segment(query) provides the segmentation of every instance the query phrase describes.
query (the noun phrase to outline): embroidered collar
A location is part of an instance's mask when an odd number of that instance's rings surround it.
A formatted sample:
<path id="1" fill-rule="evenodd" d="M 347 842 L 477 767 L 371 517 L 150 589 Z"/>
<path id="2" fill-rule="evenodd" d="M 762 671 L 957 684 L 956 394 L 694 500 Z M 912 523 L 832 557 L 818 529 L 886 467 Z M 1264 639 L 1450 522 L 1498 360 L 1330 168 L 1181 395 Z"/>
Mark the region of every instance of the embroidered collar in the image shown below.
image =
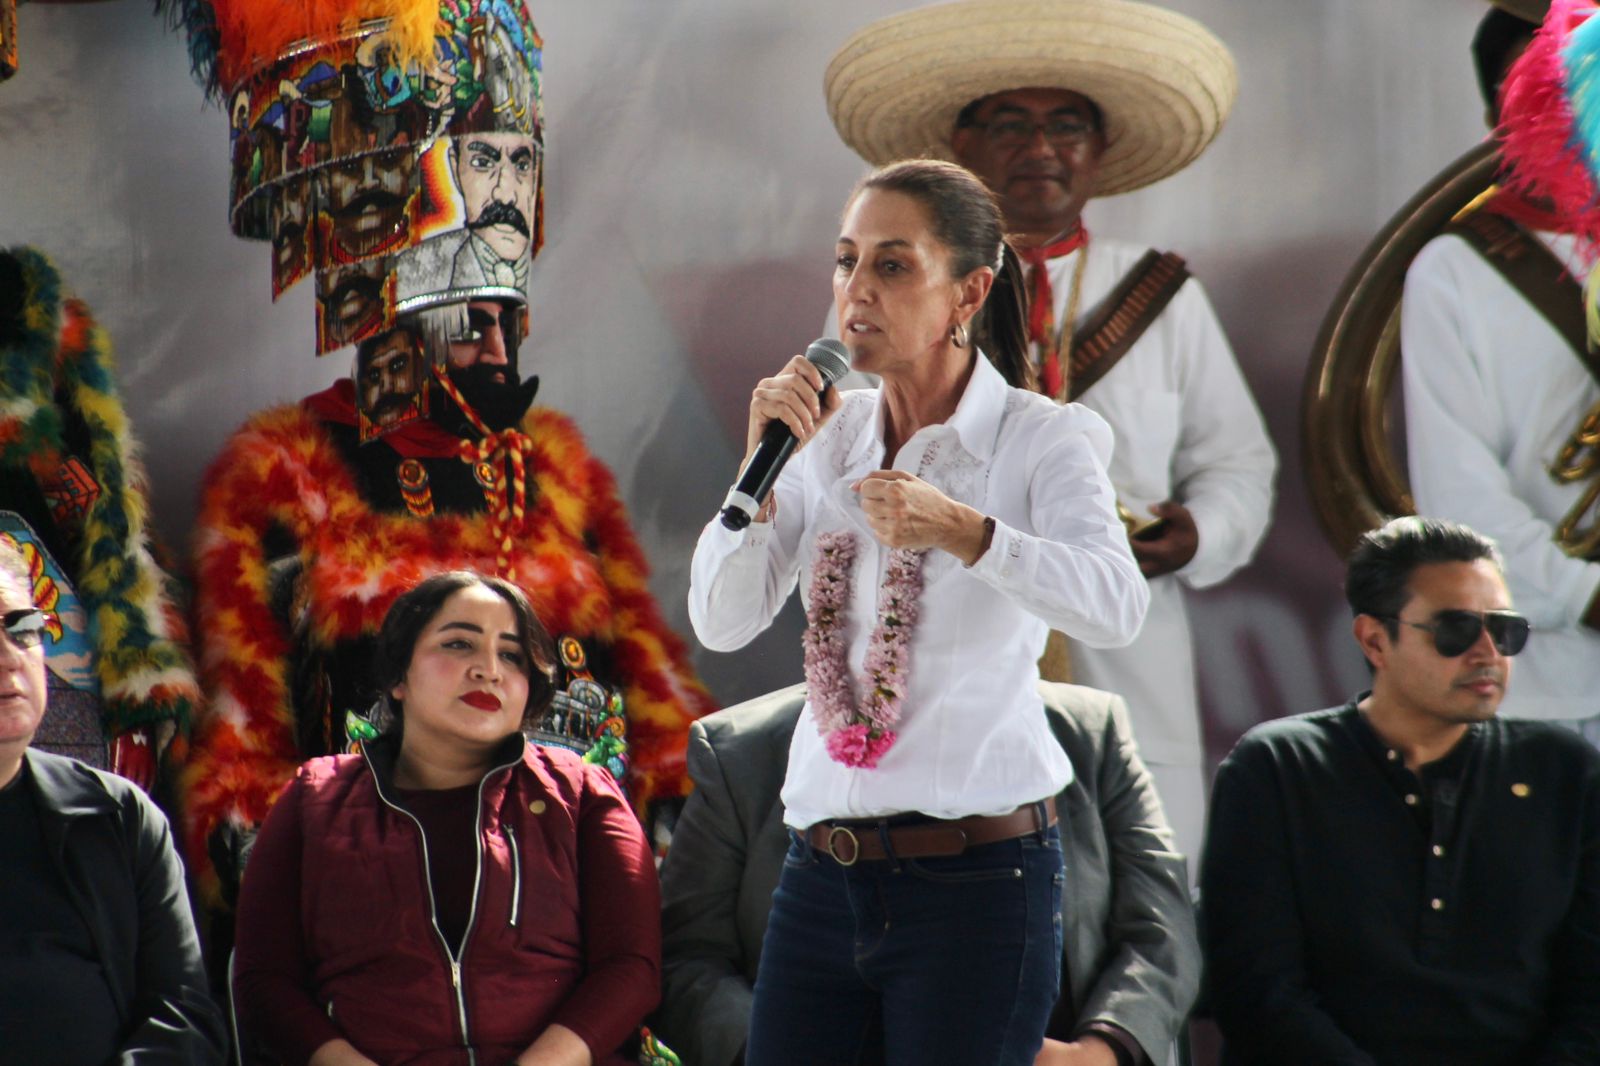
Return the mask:
<path id="1" fill-rule="evenodd" d="M 952 440 L 979 462 L 985 463 L 993 456 L 1004 415 L 1009 387 L 1002 376 L 985 355 L 979 351 L 972 373 L 954 412 L 944 423 L 925 427 L 912 437 L 911 441 Z M 850 464 L 865 461 L 869 454 L 880 455 L 884 436 L 884 400 L 879 389 L 870 424 L 851 450 Z M 898 461 L 902 467 L 909 468 L 920 461 L 921 448 L 909 451 L 904 446 Z"/>

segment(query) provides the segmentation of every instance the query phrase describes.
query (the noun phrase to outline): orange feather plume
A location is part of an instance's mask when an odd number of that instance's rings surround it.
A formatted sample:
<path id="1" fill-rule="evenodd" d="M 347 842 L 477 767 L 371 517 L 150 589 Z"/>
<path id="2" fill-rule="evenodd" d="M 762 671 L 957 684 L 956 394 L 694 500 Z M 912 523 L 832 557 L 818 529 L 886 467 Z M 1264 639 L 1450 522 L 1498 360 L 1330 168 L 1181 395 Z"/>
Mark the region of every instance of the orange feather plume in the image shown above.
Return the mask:
<path id="1" fill-rule="evenodd" d="M 301 41 L 323 41 L 357 31 L 363 23 L 388 18 L 388 34 L 399 66 L 431 56 L 433 39 L 439 19 L 439 0 L 214 0 L 213 7 L 219 47 L 218 74 L 222 86 L 231 86 L 257 68 L 276 59 L 289 47 Z"/>

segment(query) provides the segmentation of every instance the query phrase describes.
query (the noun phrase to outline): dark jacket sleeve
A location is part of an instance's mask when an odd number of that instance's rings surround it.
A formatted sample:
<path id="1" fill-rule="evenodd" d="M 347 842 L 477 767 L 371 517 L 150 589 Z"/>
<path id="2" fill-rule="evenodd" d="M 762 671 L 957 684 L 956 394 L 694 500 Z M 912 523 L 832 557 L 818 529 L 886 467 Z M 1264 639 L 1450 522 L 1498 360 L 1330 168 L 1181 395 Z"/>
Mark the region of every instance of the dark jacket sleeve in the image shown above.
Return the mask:
<path id="1" fill-rule="evenodd" d="M 139 916 L 131 1029 L 119 1049 L 118 1066 L 222 1064 L 227 1055 L 227 1039 L 223 1016 L 209 995 L 196 930 L 180 864 L 167 819 L 138 788 L 128 787 L 122 800 L 122 813 L 130 847 Z"/>
<path id="2" fill-rule="evenodd" d="M 581 915 L 586 966 L 584 975 L 553 1021 L 574 1031 L 587 1044 L 597 1063 L 620 1046 L 658 1003 L 660 992 L 660 895 L 653 855 L 635 814 L 608 772 L 599 767 L 586 765 L 578 818 Z"/>
<path id="3" fill-rule="evenodd" d="M 1560 934 L 1556 940 L 1555 972 L 1553 976 L 1552 1027 L 1536 1066 L 1572 1066 L 1600 1062 L 1600 770 L 1592 757 L 1580 808 L 1583 830 L 1580 846 L 1578 886 Z"/>
<path id="4" fill-rule="evenodd" d="M 236 926 L 233 986 L 236 1007 L 247 1045 L 258 1040 L 287 1066 L 303 1065 L 321 1045 L 344 1036 L 312 993 L 312 968 L 301 918 L 302 868 L 301 778 L 295 778 L 273 807 L 258 833 L 240 889 Z"/>
<path id="5" fill-rule="evenodd" d="M 720 762 L 698 721 L 690 729 L 687 762 L 694 789 L 676 826 L 671 849 L 662 870 L 663 911 L 664 997 L 659 1019 L 664 1040 L 688 1062 L 700 1066 L 730 1066 L 738 1060 L 745 1046 L 753 993 L 745 975 L 737 918 L 739 892 L 749 848 Z"/>
<path id="6" fill-rule="evenodd" d="M 1199 990 L 1201 963 L 1193 910 L 1188 894 L 1186 862 L 1178 851 L 1149 774 L 1138 754 L 1123 700 L 1114 697 L 1099 746 L 1100 760 L 1096 772 L 1099 811 L 1109 851 L 1112 897 L 1106 938 L 1107 955 L 1079 1011 L 1079 1029 L 1097 1021 L 1116 1025 L 1133 1036 L 1151 1062 L 1164 1062 L 1169 1044 L 1183 1025 Z"/>
<path id="7" fill-rule="evenodd" d="M 1247 735 L 1219 769 L 1213 788 L 1206 846 L 1201 872 L 1201 930 L 1207 968 L 1207 1000 L 1235 1062 L 1303 1066 L 1376 1066 L 1375 1060 L 1351 1040 L 1319 1006 L 1318 998 L 1307 982 L 1290 854 L 1292 834 L 1286 822 L 1282 798 L 1273 783 L 1270 748 Z"/>

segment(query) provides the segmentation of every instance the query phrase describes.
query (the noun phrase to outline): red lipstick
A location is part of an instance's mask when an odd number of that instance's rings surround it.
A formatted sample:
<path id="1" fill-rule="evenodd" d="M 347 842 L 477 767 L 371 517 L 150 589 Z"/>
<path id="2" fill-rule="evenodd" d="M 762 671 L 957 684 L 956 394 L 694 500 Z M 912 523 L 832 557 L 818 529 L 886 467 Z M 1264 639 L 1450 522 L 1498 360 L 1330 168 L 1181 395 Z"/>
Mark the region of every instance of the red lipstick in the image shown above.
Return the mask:
<path id="1" fill-rule="evenodd" d="M 486 712 L 497 712 L 501 707 L 501 700 L 490 692 L 480 690 L 471 692 L 461 697 L 462 702 Z"/>

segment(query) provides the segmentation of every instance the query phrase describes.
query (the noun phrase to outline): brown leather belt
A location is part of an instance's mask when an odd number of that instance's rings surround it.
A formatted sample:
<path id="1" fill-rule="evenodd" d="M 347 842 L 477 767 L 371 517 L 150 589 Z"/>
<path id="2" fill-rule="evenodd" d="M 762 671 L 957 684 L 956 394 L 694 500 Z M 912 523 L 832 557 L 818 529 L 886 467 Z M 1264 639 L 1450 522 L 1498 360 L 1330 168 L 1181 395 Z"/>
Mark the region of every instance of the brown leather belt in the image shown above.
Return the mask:
<path id="1" fill-rule="evenodd" d="M 974 816 L 951 820 L 932 819 L 897 825 L 885 820 L 864 820 L 821 822 L 807 828 L 802 834 L 811 848 L 832 858 L 841 865 L 850 866 L 860 861 L 877 861 L 891 858 L 891 851 L 885 849 L 885 836 L 894 858 L 909 859 L 959 855 L 970 847 L 1012 839 L 1047 829 L 1058 822 L 1055 797 L 1051 796 L 1040 802 L 1023 805 L 1008 813 L 994 816 Z M 1040 809 L 1044 811 L 1044 822 L 1040 823 Z"/>

